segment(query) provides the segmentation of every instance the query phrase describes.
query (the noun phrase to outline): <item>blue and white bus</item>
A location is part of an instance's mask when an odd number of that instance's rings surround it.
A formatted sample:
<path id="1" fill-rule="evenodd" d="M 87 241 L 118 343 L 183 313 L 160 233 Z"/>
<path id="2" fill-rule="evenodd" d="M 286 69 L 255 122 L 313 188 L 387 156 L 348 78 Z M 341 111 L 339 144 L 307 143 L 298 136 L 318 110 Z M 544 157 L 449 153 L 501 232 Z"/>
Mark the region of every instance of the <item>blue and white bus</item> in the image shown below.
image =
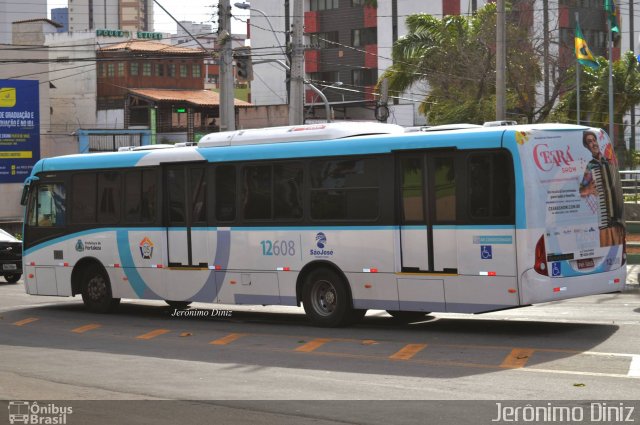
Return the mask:
<path id="1" fill-rule="evenodd" d="M 472 128 L 408 133 L 393 125 L 370 123 L 334 123 L 216 133 L 204 137 L 198 145 L 67 156 L 40 160 L 25 184 L 24 265 L 26 290 L 30 295 L 81 296 L 89 310 L 107 313 L 123 299 L 163 300 L 179 309 L 193 302 L 266 305 L 303 306 L 311 322 L 323 326 L 341 326 L 360 320 L 368 309 L 385 310 L 398 319 L 417 322 L 429 312 L 481 313 L 557 300 L 622 290 L 626 280 L 623 203 L 616 159 L 608 135 L 601 129 L 559 124 Z"/>

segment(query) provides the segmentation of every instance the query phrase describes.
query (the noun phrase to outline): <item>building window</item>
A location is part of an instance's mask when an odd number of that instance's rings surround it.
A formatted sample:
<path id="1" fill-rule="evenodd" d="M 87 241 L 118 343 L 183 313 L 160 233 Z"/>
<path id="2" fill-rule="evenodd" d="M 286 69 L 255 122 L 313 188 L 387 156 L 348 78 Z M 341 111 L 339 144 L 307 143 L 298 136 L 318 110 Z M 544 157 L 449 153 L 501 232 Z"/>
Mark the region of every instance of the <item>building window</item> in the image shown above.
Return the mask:
<path id="1" fill-rule="evenodd" d="M 355 29 L 351 31 L 351 46 L 358 47 L 377 43 L 377 28 L 365 28 L 363 29 Z"/>
<path id="2" fill-rule="evenodd" d="M 201 77 L 201 68 L 200 64 L 193 64 L 192 67 L 192 77 L 197 78 Z"/>
<path id="3" fill-rule="evenodd" d="M 338 9 L 339 5 L 339 0 L 311 0 L 310 3 L 310 10 L 313 11 L 319 11 L 333 9 Z"/>
<path id="4" fill-rule="evenodd" d="M 143 76 L 151 76 L 151 64 L 149 63 L 144 63 L 143 66 Z"/>
<path id="5" fill-rule="evenodd" d="M 167 73 L 168 77 L 175 77 L 176 75 L 176 68 L 175 64 L 168 64 L 167 67 Z"/>
<path id="6" fill-rule="evenodd" d="M 377 69 L 358 69 L 352 71 L 352 76 L 353 86 L 359 87 L 370 86 L 376 84 L 377 80 Z"/>
<path id="7" fill-rule="evenodd" d="M 187 65 L 185 64 L 180 64 L 180 77 L 182 78 L 186 78 L 188 74 L 187 73 Z"/>
<path id="8" fill-rule="evenodd" d="M 107 66 L 107 76 L 110 77 L 114 77 L 115 73 L 115 67 L 113 63 L 108 63 Z"/>
<path id="9" fill-rule="evenodd" d="M 156 72 L 156 76 L 159 77 L 163 77 L 164 75 L 164 65 L 162 64 L 156 64 L 155 66 Z"/>
<path id="10" fill-rule="evenodd" d="M 365 5 L 365 0 L 351 0 L 351 6 L 354 7 L 361 7 Z"/>
<path id="11" fill-rule="evenodd" d="M 125 71 L 125 65 L 123 62 L 119 62 L 121 63 L 118 63 L 118 77 L 124 77 Z"/>
<path id="12" fill-rule="evenodd" d="M 315 84 L 326 85 L 330 85 L 336 82 L 340 81 L 339 71 L 327 71 L 323 72 L 310 73 L 309 76 L 310 80 Z"/>
<path id="13" fill-rule="evenodd" d="M 338 31 L 333 31 L 331 32 L 319 33 L 315 33 L 310 35 L 310 39 L 311 47 L 315 49 L 333 48 L 337 47 L 338 37 Z"/>
<path id="14" fill-rule="evenodd" d="M 130 63 L 130 75 L 133 76 L 138 76 L 139 68 L 139 66 L 137 62 L 134 62 Z"/>

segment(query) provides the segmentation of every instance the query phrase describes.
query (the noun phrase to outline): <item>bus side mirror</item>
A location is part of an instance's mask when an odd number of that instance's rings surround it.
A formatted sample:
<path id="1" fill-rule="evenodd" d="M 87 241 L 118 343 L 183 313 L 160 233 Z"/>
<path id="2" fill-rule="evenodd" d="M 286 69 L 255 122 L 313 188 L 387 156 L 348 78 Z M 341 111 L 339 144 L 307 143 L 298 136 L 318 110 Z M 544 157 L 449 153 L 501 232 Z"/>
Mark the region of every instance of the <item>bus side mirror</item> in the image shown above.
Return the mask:
<path id="1" fill-rule="evenodd" d="M 37 177 L 28 177 L 25 182 L 22 193 L 20 203 L 24 207 L 27 203 L 28 196 L 30 188 L 32 182 L 39 180 L 39 178 Z"/>

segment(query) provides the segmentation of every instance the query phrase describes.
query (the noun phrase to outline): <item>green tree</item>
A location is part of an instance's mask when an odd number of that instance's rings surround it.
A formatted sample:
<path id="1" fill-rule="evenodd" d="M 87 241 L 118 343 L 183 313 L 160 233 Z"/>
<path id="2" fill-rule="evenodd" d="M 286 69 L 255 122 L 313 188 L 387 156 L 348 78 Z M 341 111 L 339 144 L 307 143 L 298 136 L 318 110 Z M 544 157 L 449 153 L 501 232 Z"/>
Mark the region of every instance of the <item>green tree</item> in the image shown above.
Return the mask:
<path id="1" fill-rule="evenodd" d="M 581 123 L 608 129 L 609 123 L 609 111 L 608 60 L 602 57 L 597 57 L 596 60 L 600 66 L 596 69 L 582 67 L 580 87 Z M 632 51 L 627 51 L 620 60 L 614 62 L 612 66 L 614 98 L 614 114 L 613 121 L 617 129 L 618 140 L 614 141 L 619 154 L 623 145 L 621 137 L 623 133 L 623 116 L 630 111 L 632 107 L 640 102 L 640 73 L 637 60 Z M 577 122 L 577 92 L 575 85 L 564 95 L 554 113 L 554 118 L 565 121 Z M 570 78 L 575 81 L 575 66 L 570 71 Z"/>
<path id="2" fill-rule="evenodd" d="M 410 15 L 406 21 L 408 33 L 394 44 L 392 51 L 393 65 L 386 70 L 379 80 L 378 85 L 386 78 L 389 83 L 389 94 L 398 95 L 411 89 L 413 97 L 424 96 L 418 110 L 426 116 L 429 124 L 440 124 L 466 122 L 479 123 L 495 119 L 495 73 L 496 7 L 494 3 L 489 3 L 471 16 L 446 16 L 441 19 L 427 14 Z M 542 79 L 539 61 L 527 31 L 528 26 L 509 19 L 507 26 L 507 109 L 510 114 L 515 114 L 532 123 L 535 119 L 535 85 Z"/>

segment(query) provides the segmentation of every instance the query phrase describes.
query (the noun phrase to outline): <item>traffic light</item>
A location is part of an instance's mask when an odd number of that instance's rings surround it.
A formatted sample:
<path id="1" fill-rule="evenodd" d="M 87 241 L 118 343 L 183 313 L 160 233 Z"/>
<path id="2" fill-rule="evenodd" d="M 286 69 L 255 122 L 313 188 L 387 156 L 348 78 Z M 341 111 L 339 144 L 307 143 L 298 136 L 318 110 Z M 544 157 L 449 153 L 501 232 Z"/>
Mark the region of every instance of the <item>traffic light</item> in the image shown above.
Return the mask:
<path id="1" fill-rule="evenodd" d="M 235 76 L 237 81 L 244 82 L 253 80 L 252 62 L 251 55 L 251 47 L 241 47 L 234 49 L 233 55 L 236 63 L 235 70 Z"/>

